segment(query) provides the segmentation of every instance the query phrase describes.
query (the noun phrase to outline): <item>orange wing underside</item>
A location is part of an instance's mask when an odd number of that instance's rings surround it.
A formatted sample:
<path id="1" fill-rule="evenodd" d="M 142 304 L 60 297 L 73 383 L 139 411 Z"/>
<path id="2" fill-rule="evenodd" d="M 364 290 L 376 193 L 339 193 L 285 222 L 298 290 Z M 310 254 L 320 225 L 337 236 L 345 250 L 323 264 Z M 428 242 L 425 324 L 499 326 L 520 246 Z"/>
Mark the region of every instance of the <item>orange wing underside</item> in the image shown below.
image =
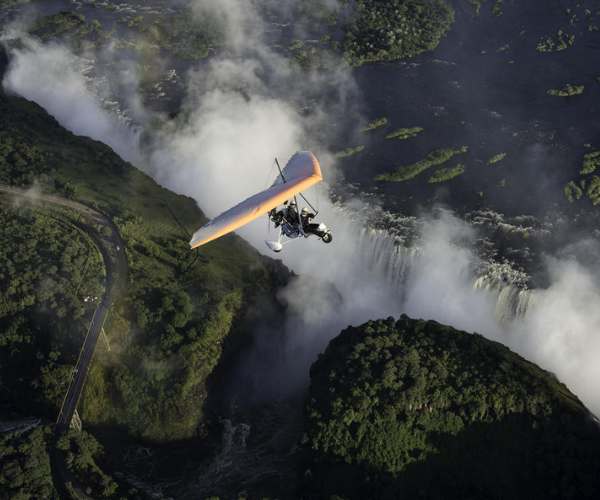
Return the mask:
<path id="1" fill-rule="evenodd" d="M 299 177 L 291 178 L 287 182 L 274 185 L 270 188 L 247 199 L 214 219 L 195 233 L 190 244 L 192 249 L 199 247 L 238 229 L 275 208 L 299 193 L 322 181 L 321 169 L 318 161 L 312 153 L 305 152 L 294 155 L 288 165 L 299 155 L 304 155 L 299 159 L 307 164 L 301 166 L 303 171 Z M 284 168 L 284 176 L 286 171 Z"/>

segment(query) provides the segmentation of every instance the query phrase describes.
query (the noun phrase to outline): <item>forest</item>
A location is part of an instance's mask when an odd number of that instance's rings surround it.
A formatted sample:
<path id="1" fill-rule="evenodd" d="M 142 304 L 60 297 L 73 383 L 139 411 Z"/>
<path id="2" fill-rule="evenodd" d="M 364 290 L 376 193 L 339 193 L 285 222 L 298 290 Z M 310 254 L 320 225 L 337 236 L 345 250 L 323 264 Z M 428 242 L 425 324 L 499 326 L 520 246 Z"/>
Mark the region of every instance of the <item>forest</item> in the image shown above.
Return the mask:
<path id="1" fill-rule="evenodd" d="M 416 497 L 432 498 L 592 498 L 599 485 L 595 472 L 600 466 L 600 432 L 586 408 L 554 375 L 539 368 L 498 343 L 430 321 L 416 320 L 403 316 L 397 321 L 393 319 L 370 321 L 359 327 L 349 327 L 333 340 L 311 368 L 311 383 L 306 411 L 307 429 L 305 441 L 315 488 L 347 498 L 361 498 L 368 492 L 380 498 Z"/>
<path id="2" fill-rule="evenodd" d="M 35 104 L 0 92 L 0 183 L 74 199 L 112 217 L 123 238 L 128 265 L 128 287 L 112 307 L 105 327 L 112 349 L 111 354 L 99 348 L 81 403 L 82 418 L 92 425 L 117 424 L 129 434 L 150 440 L 165 441 L 196 435 L 204 422 L 202 402 L 207 398 L 206 380 L 220 359 L 225 338 L 234 330 L 242 331 L 245 312 L 254 301 L 267 300 L 289 275 L 283 266 L 261 256 L 235 235 L 213 245 L 197 257 L 188 249 L 189 229 L 206 220 L 193 200 L 161 188 L 146 175 L 122 160 L 104 144 L 69 133 Z M 0 374 L 5 382 L 1 387 L 3 404 L 26 414 L 34 410 L 53 420 L 94 307 L 83 299 L 101 296 L 104 271 L 96 249 L 83 235 L 43 206 L 32 209 L 9 205 L 1 209 L 0 252 L 3 291 L 1 312 L 3 349 Z"/>
<path id="3" fill-rule="evenodd" d="M 454 10 L 443 0 L 396 0 L 390 1 L 361 0 L 354 2 L 354 11 L 348 24 L 342 44 L 345 58 L 351 66 L 359 66 L 366 63 L 411 58 L 421 53 L 435 48 L 454 22 Z"/>

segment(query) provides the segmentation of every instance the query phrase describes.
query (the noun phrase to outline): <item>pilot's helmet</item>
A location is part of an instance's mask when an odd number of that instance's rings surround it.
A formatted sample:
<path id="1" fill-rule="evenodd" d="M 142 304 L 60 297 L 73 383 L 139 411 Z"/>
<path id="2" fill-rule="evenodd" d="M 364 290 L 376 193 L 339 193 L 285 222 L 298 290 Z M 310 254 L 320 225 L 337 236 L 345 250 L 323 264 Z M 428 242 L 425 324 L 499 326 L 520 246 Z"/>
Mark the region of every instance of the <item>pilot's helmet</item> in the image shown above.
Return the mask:
<path id="1" fill-rule="evenodd" d="M 302 216 L 303 215 L 307 215 L 309 212 L 307 208 L 305 207 L 303 207 L 301 211 Z"/>

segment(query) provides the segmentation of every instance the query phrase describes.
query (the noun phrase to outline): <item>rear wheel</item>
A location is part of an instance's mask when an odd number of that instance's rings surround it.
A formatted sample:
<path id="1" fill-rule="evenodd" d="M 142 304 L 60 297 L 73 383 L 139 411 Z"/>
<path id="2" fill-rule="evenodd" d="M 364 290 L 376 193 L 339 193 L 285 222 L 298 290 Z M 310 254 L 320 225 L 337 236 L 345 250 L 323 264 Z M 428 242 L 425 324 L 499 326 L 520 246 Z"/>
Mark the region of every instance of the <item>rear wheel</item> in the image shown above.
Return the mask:
<path id="1" fill-rule="evenodd" d="M 325 243 L 330 243 L 332 240 L 332 236 L 331 232 L 326 232 L 322 237 L 322 241 Z"/>

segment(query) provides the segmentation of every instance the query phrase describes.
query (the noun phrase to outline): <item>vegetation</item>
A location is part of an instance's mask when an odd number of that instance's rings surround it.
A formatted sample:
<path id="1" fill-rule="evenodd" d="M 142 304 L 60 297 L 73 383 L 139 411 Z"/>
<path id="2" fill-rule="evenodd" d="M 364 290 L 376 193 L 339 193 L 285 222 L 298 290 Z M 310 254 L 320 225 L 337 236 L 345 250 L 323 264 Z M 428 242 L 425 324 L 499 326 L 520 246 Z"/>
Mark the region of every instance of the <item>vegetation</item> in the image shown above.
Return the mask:
<path id="1" fill-rule="evenodd" d="M 392 319 L 368 322 L 360 327 L 349 327 L 333 340 L 311 369 L 311 381 L 306 413 L 307 419 L 306 446 L 310 453 L 311 488 L 323 497 L 334 494 L 349 498 L 487 498 L 492 491 L 494 498 L 593 498 L 598 487 L 600 432 L 586 409 L 576 397 L 550 373 L 544 371 L 504 347 L 481 336 L 458 331 L 432 321 L 412 320 L 403 315 L 398 322 Z"/>
<path id="2" fill-rule="evenodd" d="M 211 51 L 223 45 L 224 29 L 219 19 L 206 15 L 201 17 L 185 11 L 179 14 L 168 16 L 161 16 L 149 23 L 145 20 L 131 24 L 131 19 L 129 23 L 134 31 L 144 36 L 145 43 L 168 51 L 177 57 L 184 59 L 201 59 L 207 57 Z"/>
<path id="3" fill-rule="evenodd" d="M 587 185 L 587 189 L 586 193 L 592 204 L 595 206 L 600 204 L 600 176 L 594 175 L 588 180 Z"/>
<path id="4" fill-rule="evenodd" d="M 570 47 L 574 45 L 575 39 L 575 35 L 566 33 L 561 29 L 559 29 L 555 38 L 549 36 L 541 39 L 538 43 L 536 48 L 538 52 L 546 53 L 553 52 L 557 52 L 565 50 Z"/>
<path id="5" fill-rule="evenodd" d="M 310 18 L 315 19 L 322 23 L 324 23 L 329 26 L 333 26 L 336 24 L 340 11 L 338 3 L 334 3 L 321 0 L 302 0 L 295 5 L 298 18 Z"/>
<path id="6" fill-rule="evenodd" d="M 29 3 L 33 0 L 0 0 L 0 7 L 5 8 L 23 4 Z"/>
<path id="7" fill-rule="evenodd" d="M 454 22 L 454 10 L 443 0 L 393 0 L 386 2 L 374 0 L 358 0 L 355 4 L 353 15 L 346 29 L 342 46 L 346 60 L 353 66 L 359 66 L 366 63 L 381 61 L 389 61 L 413 57 L 425 51 L 435 49 Z"/>
<path id="8" fill-rule="evenodd" d="M 165 441 L 193 436 L 204 422 L 203 403 L 207 396 L 206 380 L 219 361 L 224 339 L 237 329 L 243 329 L 245 313 L 256 302 L 273 300 L 274 290 L 288 278 L 285 269 L 262 256 L 233 234 L 203 250 L 201 260 L 189 251 L 187 229 L 196 227 L 206 220 L 193 200 L 161 188 L 150 178 L 125 162 L 103 144 L 67 132 L 38 106 L 23 99 L 0 93 L 0 182 L 31 188 L 33 180 L 41 191 L 72 196 L 75 200 L 102 210 L 115 221 L 124 240 L 129 269 L 127 291 L 113 303 L 105 328 L 112 347 L 111 353 L 98 349 L 81 402 L 83 422 L 106 425 L 114 424 L 134 435 L 150 440 Z M 0 373 L 2 401 L 24 414 L 41 414 L 54 419 L 93 309 L 83 298 L 98 295 L 102 274 L 93 246 L 75 229 L 41 210 L 5 208 L 1 211 L 0 268 L 3 274 L 0 331 L 3 344 Z M 84 270 L 89 255 L 89 272 L 78 290 Z"/>
<path id="9" fill-rule="evenodd" d="M 210 50 L 221 46 L 223 42 L 223 28 L 220 21 L 209 15 L 196 15 L 192 12 L 184 9 L 168 16 L 147 13 L 131 15 L 126 14 L 116 19 L 128 30 L 117 30 L 115 25 L 111 26 L 110 31 L 105 30 L 98 19 L 87 20 L 82 14 L 65 11 L 42 17 L 35 22 L 30 31 L 34 35 L 45 41 L 56 39 L 69 42 L 74 48 L 81 48 L 84 42 L 99 46 L 107 42 L 114 42 L 117 49 L 134 49 L 144 56 L 145 66 L 152 63 L 152 54 L 157 50 L 164 50 L 181 59 L 199 59 L 208 57 Z M 142 66 L 141 70 L 149 71 Z"/>
<path id="10" fill-rule="evenodd" d="M 12 407 L 25 413 L 35 410 L 49 416 L 57 414 L 69 377 L 71 367 L 75 362 L 90 317 L 95 306 L 95 299 L 103 294 L 104 269 L 96 247 L 86 234 L 52 215 L 25 208 L 4 207 L 0 205 L 0 380 L 0 400 L 13 402 Z"/>
<path id="11" fill-rule="evenodd" d="M 331 51 L 341 53 L 350 66 L 360 66 L 367 63 L 390 61 L 414 57 L 423 52 L 435 49 L 454 22 L 454 11 L 446 0 L 394 0 L 387 2 L 376 0 L 360 0 L 356 2 L 345 0 L 335 3 L 324 0 L 303 0 L 295 6 L 296 18 L 307 20 L 306 32 L 312 34 L 305 40 L 295 40 L 290 47 L 291 56 L 304 68 L 308 69 L 327 64 L 331 59 L 325 56 Z"/>
<path id="12" fill-rule="evenodd" d="M 0 434 L 0 489 L 3 498 L 22 499 L 38 498 L 43 499 L 58 499 L 59 495 L 54 485 L 51 467 L 51 455 L 54 451 L 62 455 L 66 467 L 67 487 L 72 489 L 75 484 L 85 486 L 83 493 L 93 498 L 118 498 L 118 484 L 97 465 L 103 458 L 103 449 L 90 433 L 70 431 L 61 437 L 55 445 L 52 425 L 36 425 L 32 428 Z"/>
<path id="13" fill-rule="evenodd" d="M 485 1 L 486 0 L 467 0 L 470 5 L 474 8 L 476 16 L 480 14 L 481 7 Z"/>
<path id="14" fill-rule="evenodd" d="M 396 130 L 385 136 L 385 139 L 391 139 L 406 140 L 415 137 L 419 134 L 425 130 L 421 127 L 413 127 L 411 128 L 401 128 Z"/>
<path id="15" fill-rule="evenodd" d="M 498 17 L 503 15 L 503 0 L 496 0 L 493 5 L 492 8 L 492 14 Z"/>
<path id="16" fill-rule="evenodd" d="M 101 25 L 98 21 L 86 22 L 86 18 L 81 14 L 68 11 L 62 11 L 55 14 L 43 17 L 37 20 L 33 25 L 30 32 L 44 41 L 69 38 L 72 43 L 78 44 L 84 40 L 96 42 L 106 41 L 108 38 Z"/>
<path id="17" fill-rule="evenodd" d="M 565 97 L 569 97 L 579 95 L 583 93 L 585 89 L 585 85 L 573 85 L 569 83 L 560 89 L 548 89 L 547 94 L 551 96 Z"/>
<path id="18" fill-rule="evenodd" d="M 49 449 L 52 439 L 52 430 L 49 425 L 24 432 L 12 432 L 0 434 L 0 488 L 2 498 L 7 498 L 23 500 L 32 498 L 49 499 L 59 499 L 58 495 L 53 485 L 49 455 Z"/>
<path id="19" fill-rule="evenodd" d="M 582 167 L 580 171 L 580 175 L 585 175 L 590 174 L 595 172 L 600 165 L 600 151 L 594 151 L 584 155 Z"/>
<path id="20" fill-rule="evenodd" d="M 382 117 L 375 119 L 367 124 L 361 131 L 363 132 L 367 132 L 375 130 L 379 128 L 384 127 L 388 124 L 388 119 L 385 117 Z"/>
<path id="21" fill-rule="evenodd" d="M 433 175 L 429 178 L 428 183 L 439 183 L 448 181 L 464 173 L 465 169 L 464 164 L 460 163 L 450 168 L 442 168 L 435 171 Z"/>
<path id="22" fill-rule="evenodd" d="M 487 164 L 489 165 L 493 165 L 500 162 L 506 158 L 507 154 L 508 153 L 500 153 L 493 156 L 488 160 Z"/>
<path id="23" fill-rule="evenodd" d="M 359 146 L 347 148 L 343 150 L 336 153 L 335 156 L 340 159 L 350 157 L 355 155 L 361 152 L 365 149 L 365 145 L 359 145 Z"/>
<path id="24" fill-rule="evenodd" d="M 428 154 L 426 158 L 416 163 L 400 167 L 396 171 L 389 173 L 379 175 L 374 179 L 378 181 L 388 181 L 399 182 L 409 180 L 414 178 L 424 171 L 432 167 L 442 165 L 457 155 L 466 153 L 468 149 L 467 145 L 457 149 L 450 148 L 435 150 Z"/>
<path id="25" fill-rule="evenodd" d="M 581 176 L 577 181 L 573 180 L 567 183 L 563 189 L 566 199 L 571 203 L 580 200 L 585 195 L 593 206 L 600 205 L 600 178 L 596 175 L 590 175 L 595 173 L 600 165 L 600 151 L 595 150 L 584 154 L 581 168 L 579 172 Z M 591 148 L 591 144 L 585 144 L 585 148 Z"/>
<path id="26" fill-rule="evenodd" d="M 330 39 L 326 38 L 317 42 L 311 40 L 310 42 L 306 41 L 296 40 L 290 45 L 289 50 L 295 62 L 304 70 L 308 70 L 320 68 L 324 66 L 326 61 L 325 55 L 328 54 L 327 46 Z"/>
<path id="27" fill-rule="evenodd" d="M 565 185 L 564 189 L 564 193 L 567 200 L 571 203 L 580 199 L 583 195 L 583 191 L 581 187 L 577 185 L 574 181 L 571 181 Z"/>
<path id="28" fill-rule="evenodd" d="M 73 483 L 85 485 L 85 494 L 97 498 L 116 498 L 118 487 L 117 483 L 99 467 L 98 460 L 102 459 L 104 451 L 99 442 L 90 434 L 84 431 L 80 432 L 72 430 L 60 437 L 56 445 L 57 449 L 62 453 L 67 470 L 74 479 Z"/>

